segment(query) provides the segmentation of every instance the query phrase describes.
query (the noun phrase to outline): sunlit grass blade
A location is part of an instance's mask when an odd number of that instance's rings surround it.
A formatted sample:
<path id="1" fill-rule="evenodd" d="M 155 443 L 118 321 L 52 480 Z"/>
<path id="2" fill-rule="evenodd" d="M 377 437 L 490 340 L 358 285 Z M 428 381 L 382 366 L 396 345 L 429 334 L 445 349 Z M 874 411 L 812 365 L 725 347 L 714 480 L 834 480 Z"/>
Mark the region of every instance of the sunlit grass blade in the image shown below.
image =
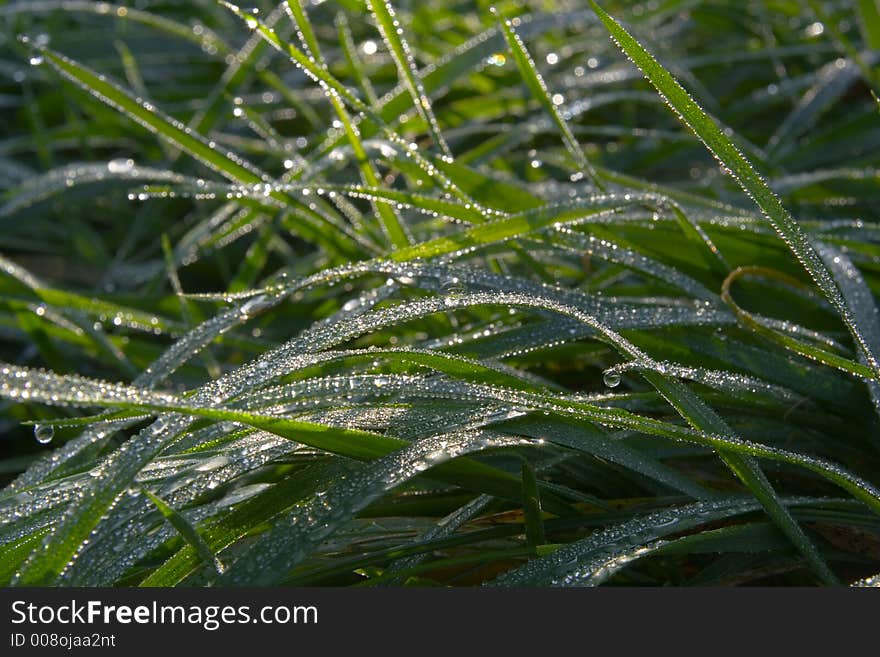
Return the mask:
<path id="1" fill-rule="evenodd" d="M 409 45 L 403 35 L 403 30 L 392 6 L 387 0 L 367 0 L 367 4 L 375 18 L 377 26 L 394 60 L 399 75 L 409 92 L 416 110 L 428 126 L 434 142 L 445 156 L 450 157 L 451 153 L 448 146 L 441 133 L 439 125 L 433 111 L 431 101 L 425 90 Z"/>
<path id="2" fill-rule="evenodd" d="M 330 94 L 329 99 L 344 129 L 362 176 L 365 185 L 379 187 L 379 178 L 363 146 L 358 128 L 353 122 L 340 97 L 335 94 Z M 307 53 L 317 61 L 322 67 L 326 68 L 326 64 L 301 0 L 287 0 L 286 6 L 293 20 L 302 43 Z M 401 247 L 409 245 L 411 241 L 403 225 L 392 207 L 388 203 L 374 203 L 375 210 L 389 239 L 394 246 Z"/>
<path id="3" fill-rule="evenodd" d="M 596 197 L 590 207 L 586 204 L 581 208 L 555 207 L 551 206 L 478 225 L 448 236 L 441 237 L 397 251 L 391 254 L 392 259 L 403 262 L 419 258 L 431 258 L 484 244 L 489 244 L 525 235 L 535 231 L 555 225 L 587 220 L 591 217 L 611 213 L 619 206 L 634 202 L 612 195 Z"/>
<path id="4" fill-rule="evenodd" d="M 723 283 L 721 297 L 743 323 L 756 332 L 801 355 L 827 365 L 869 380 L 877 381 L 878 377 L 875 371 L 865 364 L 859 363 L 838 354 L 800 340 L 769 326 L 738 305 L 734 299 L 731 290 L 732 284 L 739 278 L 747 276 L 761 276 L 783 282 L 795 288 L 801 287 L 800 282 L 777 271 L 758 267 L 740 267 L 731 272 Z M 867 327 L 871 316 L 863 315 L 863 321 Z"/>
<path id="5" fill-rule="evenodd" d="M 349 67 L 363 93 L 366 100 L 371 107 L 378 107 L 379 99 L 369 78 L 364 69 L 364 65 L 359 56 L 353 38 L 348 20 L 344 12 L 339 12 L 336 17 L 339 42 Z"/>
<path id="6" fill-rule="evenodd" d="M 880 50 L 880 8 L 875 0 L 857 0 L 857 5 L 862 32 L 866 43 L 868 47 L 874 50 Z"/>

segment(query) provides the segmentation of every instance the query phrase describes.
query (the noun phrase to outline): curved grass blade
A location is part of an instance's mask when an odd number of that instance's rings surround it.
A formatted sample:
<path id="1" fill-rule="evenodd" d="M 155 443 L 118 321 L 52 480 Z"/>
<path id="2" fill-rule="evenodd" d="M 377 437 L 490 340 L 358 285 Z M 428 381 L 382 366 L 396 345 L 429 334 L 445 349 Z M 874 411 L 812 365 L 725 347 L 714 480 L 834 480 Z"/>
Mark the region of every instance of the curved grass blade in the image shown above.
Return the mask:
<path id="1" fill-rule="evenodd" d="M 465 433 L 421 440 L 369 465 L 352 469 L 345 478 L 340 478 L 325 490 L 317 492 L 313 499 L 296 509 L 287 517 L 280 520 L 264 535 L 218 579 L 218 585 L 269 585 L 277 583 L 339 526 L 348 521 L 360 510 L 386 492 L 431 468 L 465 454 L 489 448 L 522 445 L 523 440 L 512 438 L 489 438 L 481 434 Z"/>
<path id="2" fill-rule="evenodd" d="M 14 17 L 20 14 L 47 13 L 56 11 L 73 12 L 83 12 L 112 17 L 143 24 L 157 30 L 183 40 L 190 41 L 207 51 L 211 51 L 224 55 L 230 52 L 230 47 L 215 32 L 205 25 L 200 25 L 200 29 L 195 30 L 190 26 L 158 14 L 134 7 L 103 2 L 96 2 L 89 0 L 33 0 L 35 1 L 8 4 L 0 8 L 0 16 Z"/>
<path id="3" fill-rule="evenodd" d="M 496 586 L 597 586 L 629 563 L 659 547 L 651 543 L 667 535 L 684 531 L 719 520 L 753 512 L 760 508 L 756 502 L 739 498 L 728 499 L 700 502 L 684 507 L 666 509 L 595 533 L 585 539 L 563 546 L 546 556 L 532 560 L 523 566 L 503 574 L 490 584 Z M 811 504 L 817 501 L 809 498 L 783 499 L 785 506 Z"/>
<path id="4" fill-rule="evenodd" d="M 859 363 L 835 353 L 807 343 L 766 325 L 766 321 L 759 320 L 756 316 L 740 307 L 734 300 L 730 290 L 732 283 L 741 276 L 756 275 L 781 281 L 795 288 L 802 288 L 801 282 L 777 271 L 760 267 L 738 267 L 723 281 L 721 298 L 744 324 L 756 332 L 785 347 L 801 355 L 845 372 L 867 379 L 869 383 L 876 383 L 878 379 L 877 373 L 864 363 L 864 356 L 860 354 L 863 362 Z M 862 320 L 871 320 L 870 315 L 863 314 L 863 309 L 858 309 Z M 855 294 L 849 294 L 847 300 L 850 305 L 855 301 Z"/>
<path id="5" fill-rule="evenodd" d="M 845 253 L 840 250 L 817 242 L 816 246 L 820 255 L 837 280 L 842 292 L 860 325 L 865 332 L 865 337 L 874 353 L 880 353 L 880 313 L 869 286 L 859 270 Z M 875 379 L 866 381 L 877 412 L 880 416 L 880 382 Z M 864 354 L 859 354 L 860 360 L 865 365 Z"/>
<path id="6" fill-rule="evenodd" d="M 825 266 L 802 227 L 796 222 L 759 174 L 712 118 L 705 113 L 674 78 L 614 19 L 593 0 L 589 0 L 591 6 L 616 42 L 641 70 L 683 122 L 696 134 L 714 156 L 723 164 L 746 193 L 753 199 L 820 289 L 837 311 L 874 373 L 880 376 L 880 363 L 874 355 L 832 275 Z"/>
<path id="7" fill-rule="evenodd" d="M 106 164 L 89 164 L 67 165 L 27 179 L 17 188 L 11 189 L 4 194 L 4 202 L 0 209 L 0 219 L 5 219 L 35 204 L 45 200 L 74 186 L 82 184 L 122 181 L 129 183 L 136 181 L 165 182 L 184 182 L 184 176 L 171 171 L 139 166 L 128 160 L 112 160 Z"/>

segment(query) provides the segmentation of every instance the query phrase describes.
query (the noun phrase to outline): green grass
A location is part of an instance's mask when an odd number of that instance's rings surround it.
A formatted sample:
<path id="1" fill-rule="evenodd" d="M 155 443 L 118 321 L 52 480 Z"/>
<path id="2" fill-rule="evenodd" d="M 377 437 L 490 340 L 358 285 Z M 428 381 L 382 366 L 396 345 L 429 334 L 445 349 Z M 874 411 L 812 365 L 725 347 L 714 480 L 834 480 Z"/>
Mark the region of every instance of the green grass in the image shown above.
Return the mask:
<path id="1" fill-rule="evenodd" d="M 341 586 L 822 585 L 869 583 L 880 570 L 880 222 L 880 114 L 878 103 L 880 12 L 875 1 L 747 1 L 422 3 L 343 0 L 244 7 L 208 1 L 127 5 L 52 0 L 0 5 L 0 101 L 8 118 L 0 129 L 0 448 L 0 582 L 6 585 L 154 586 L 325 585 Z"/>

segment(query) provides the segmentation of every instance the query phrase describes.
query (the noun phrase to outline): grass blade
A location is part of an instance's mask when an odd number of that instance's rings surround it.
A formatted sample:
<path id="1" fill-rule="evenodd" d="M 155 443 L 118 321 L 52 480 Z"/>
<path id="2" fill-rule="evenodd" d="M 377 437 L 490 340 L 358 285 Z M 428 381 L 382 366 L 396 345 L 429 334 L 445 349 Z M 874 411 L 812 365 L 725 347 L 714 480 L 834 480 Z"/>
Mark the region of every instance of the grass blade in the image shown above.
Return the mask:
<path id="1" fill-rule="evenodd" d="M 519 70 L 520 74 L 532 95 L 540 102 L 553 121 L 560 133 L 565 147 L 582 173 L 587 174 L 600 190 L 605 189 L 602 181 L 597 177 L 596 172 L 588 160 L 559 109 L 561 102 L 556 102 L 555 96 L 552 97 L 544 80 L 538 71 L 535 63 L 520 37 L 515 32 L 511 21 L 504 19 L 500 22 L 502 32 Z"/>
<path id="2" fill-rule="evenodd" d="M 525 502 L 523 507 L 526 533 L 526 541 L 529 548 L 534 549 L 546 543 L 540 495 L 534 468 L 527 462 L 523 462 L 522 467 L 523 496 Z"/>
<path id="3" fill-rule="evenodd" d="M 411 95 L 413 103 L 419 115 L 428 126 L 434 141 L 445 157 L 451 158 L 451 153 L 447 144 L 441 133 L 438 123 L 433 111 L 431 101 L 426 93 L 409 46 L 403 35 L 403 30 L 395 14 L 394 7 L 386 0 L 367 0 L 367 5 L 375 18 L 377 26 L 393 58 L 400 77 Z"/>
<path id="4" fill-rule="evenodd" d="M 143 488 L 144 494 L 178 532 L 185 541 L 194 548 L 201 559 L 207 564 L 212 565 L 218 574 L 222 574 L 226 568 L 216 556 L 202 537 L 190 522 L 158 496 Z"/>
<path id="5" fill-rule="evenodd" d="M 764 180 L 714 121 L 696 103 L 681 86 L 629 33 L 594 1 L 590 0 L 590 4 L 615 41 L 640 69 L 683 122 L 700 138 L 709 150 L 727 169 L 741 187 L 755 202 L 839 314 L 874 373 L 880 377 L 880 363 L 874 355 L 834 279 L 822 261 L 804 230 L 792 217 Z"/>

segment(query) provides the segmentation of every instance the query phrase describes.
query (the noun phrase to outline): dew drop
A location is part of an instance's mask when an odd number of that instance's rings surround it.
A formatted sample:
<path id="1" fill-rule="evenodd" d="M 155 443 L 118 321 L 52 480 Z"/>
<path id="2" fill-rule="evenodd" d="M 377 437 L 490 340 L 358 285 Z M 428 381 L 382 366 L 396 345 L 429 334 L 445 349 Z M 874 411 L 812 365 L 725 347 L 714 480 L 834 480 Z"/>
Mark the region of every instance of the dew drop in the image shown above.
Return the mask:
<path id="1" fill-rule="evenodd" d="M 37 442 L 41 444 L 48 444 L 54 439 L 54 426 L 37 424 L 34 427 L 34 435 Z"/>
<path id="2" fill-rule="evenodd" d="M 244 316 L 249 316 L 265 310 L 272 305 L 272 300 L 265 295 L 258 295 L 248 300 L 239 308 L 239 312 Z"/>
<path id="3" fill-rule="evenodd" d="M 487 64 L 492 65 L 499 67 L 503 67 L 506 62 L 506 58 L 504 54 L 499 52 L 493 54 L 487 58 Z"/>
<path id="4" fill-rule="evenodd" d="M 119 174 L 130 173 L 134 166 L 134 162 L 132 159 L 120 158 L 109 161 L 107 165 L 108 170 L 110 173 Z"/>
<path id="5" fill-rule="evenodd" d="M 612 371 L 606 371 L 603 375 L 603 381 L 606 386 L 610 388 L 613 388 L 619 385 L 621 378 L 620 374 L 616 372 Z"/>

